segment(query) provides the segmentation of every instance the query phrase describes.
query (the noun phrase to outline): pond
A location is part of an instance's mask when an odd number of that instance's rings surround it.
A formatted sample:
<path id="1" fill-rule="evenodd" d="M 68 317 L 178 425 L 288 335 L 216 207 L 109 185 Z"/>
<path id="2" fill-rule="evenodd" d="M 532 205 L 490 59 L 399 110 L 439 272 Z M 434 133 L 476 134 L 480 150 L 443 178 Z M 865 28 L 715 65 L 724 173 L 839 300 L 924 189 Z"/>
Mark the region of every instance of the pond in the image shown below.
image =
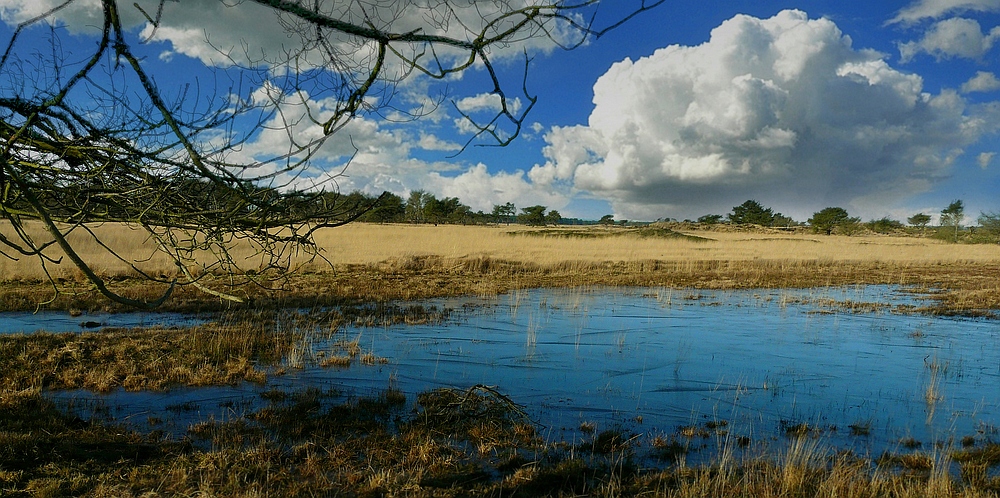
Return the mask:
<path id="1" fill-rule="evenodd" d="M 363 348 L 388 360 L 385 364 L 354 365 L 346 369 L 306 367 L 272 377 L 267 386 L 178 390 L 161 394 L 119 392 L 102 398 L 116 419 L 170 419 L 180 424 L 199 418 L 233 416 L 258 404 L 260 391 L 274 388 L 303 389 L 309 386 L 364 394 L 393 385 L 410 395 L 438 387 L 492 386 L 524 406 L 550 441 L 581 439 L 581 428 L 614 429 L 645 435 L 683 435 L 696 446 L 715 447 L 721 434 L 733 441 L 780 441 L 788 433 L 806 433 L 835 447 L 868 455 L 920 444 L 926 449 L 935 443 L 956 444 L 965 436 L 981 440 L 994 437 L 1000 418 L 1000 321 L 950 318 L 907 313 L 921 298 L 894 287 L 866 286 L 843 288 L 728 291 L 605 288 L 524 290 L 492 298 L 430 300 L 418 303 L 454 309 L 445 323 L 346 328 L 335 339 L 357 339 Z M 95 395 L 63 393 L 60 397 L 91 403 Z M 310 346 L 318 351 L 329 346 L 320 340 Z"/>

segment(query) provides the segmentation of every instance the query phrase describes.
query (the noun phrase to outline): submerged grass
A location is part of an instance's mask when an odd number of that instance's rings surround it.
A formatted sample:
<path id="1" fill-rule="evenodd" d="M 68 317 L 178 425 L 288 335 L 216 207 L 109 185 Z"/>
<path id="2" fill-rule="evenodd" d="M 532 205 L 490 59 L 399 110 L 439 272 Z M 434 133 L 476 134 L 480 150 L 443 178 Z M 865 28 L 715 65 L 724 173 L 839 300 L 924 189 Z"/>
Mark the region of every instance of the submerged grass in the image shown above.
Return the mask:
<path id="1" fill-rule="evenodd" d="M 703 496 L 960 497 L 996 496 L 1000 482 L 993 471 L 1000 463 L 1000 449 L 992 443 L 956 451 L 886 453 L 874 459 L 828 451 L 817 438 L 795 437 L 770 450 L 720 451 L 717 459 L 695 467 L 684 464 L 686 448 L 678 435 L 646 437 L 612 429 L 599 431 L 577 446 L 544 440 L 511 399 L 483 385 L 462 390 L 441 389 L 421 394 L 414 401 L 393 388 L 365 397 L 347 397 L 337 392 L 314 389 L 292 392 L 268 391 L 260 394 L 266 405 L 241 419 L 195 423 L 182 440 L 170 440 L 155 432 L 147 434 L 119 426 L 85 421 L 64 413 L 36 390 L 0 392 L 0 495 L 15 496 L 411 496 L 415 497 L 502 496 L 688 497 Z M 953 461 L 961 468 L 957 476 L 947 471 Z M 662 464 L 648 466 L 646 453 Z"/>
<path id="2" fill-rule="evenodd" d="M 176 386 L 234 385 L 243 382 L 264 383 L 269 375 L 281 374 L 288 368 L 299 368 L 308 364 L 345 367 L 356 361 L 368 364 L 383 364 L 386 360 L 363 350 L 356 339 L 333 340 L 330 350 L 315 351 L 312 343 L 317 339 L 334 339 L 339 326 L 345 322 L 371 324 L 416 323 L 441 319 L 447 315 L 445 311 L 414 306 L 373 306 L 369 307 L 344 307 L 333 310 L 317 310 L 306 313 L 290 311 L 231 312 L 210 323 L 184 328 L 162 328 L 107 329 L 77 333 L 38 333 L 0 336 L 0 385 L 9 390 L 50 390 L 83 389 L 105 393 L 120 388 L 131 391 L 167 389 Z"/>
<path id="3" fill-rule="evenodd" d="M 265 365 L 276 363 L 290 351 L 295 339 L 258 323 L 246 322 L 235 324 L 213 324 L 184 329 L 123 329 L 94 332 L 54 334 L 44 333 L 3 337 L 0 341 L 0 381 L 9 389 L 85 389 L 104 392 L 119 388 L 130 390 L 159 390 L 178 385 L 194 386 L 232 384 L 247 381 L 261 383 L 266 379 Z"/>
<path id="4" fill-rule="evenodd" d="M 908 264 L 861 261 L 665 261 L 655 260 L 600 262 L 570 261 L 548 264 L 502 260 L 481 256 L 452 259 L 435 256 L 408 256 L 369 265 L 346 265 L 327 272 L 301 273 L 291 276 L 279 293 L 255 288 L 242 289 L 240 293 L 252 297 L 243 305 L 216 301 L 187 288 L 181 289 L 162 309 L 186 312 L 328 307 L 438 297 L 471 295 L 490 297 L 525 288 L 602 286 L 713 289 L 798 288 L 852 285 L 898 285 L 907 287 L 930 298 L 924 306 L 896 311 L 967 316 L 997 316 L 1000 306 L 1000 259 L 995 262 L 956 262 L 945 264 Z M 0 310 L 33 310 L 50 297 L 51 289 L 40 283 L 14 282 L 0 286 Z M 79 293 L 62 295 L 47 306 L 51 309 L 118 310 L 81 283 L 73 287 Z M 132 298 L 153 297 L 155 289 L 143 281 L 123 280 L 118 285 L 127 287 Z M 866 312 L 870 306 L 863 303 L 830 303 Z"/>

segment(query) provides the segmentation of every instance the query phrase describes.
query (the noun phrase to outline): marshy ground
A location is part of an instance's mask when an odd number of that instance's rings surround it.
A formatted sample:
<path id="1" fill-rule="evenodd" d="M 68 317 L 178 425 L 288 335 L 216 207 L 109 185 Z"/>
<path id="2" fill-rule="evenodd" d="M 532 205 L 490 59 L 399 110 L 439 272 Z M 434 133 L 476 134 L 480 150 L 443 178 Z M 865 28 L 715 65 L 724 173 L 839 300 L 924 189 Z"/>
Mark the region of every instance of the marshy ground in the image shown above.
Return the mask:
<path id="1" fill-rule="evenodd" d="M 541 287 L 612 286 L 664 286 L 713 289 L 796 288 L 862 284 L 899 285 L 938 292 L 938 313 L 965 314 L 989 313 L 1000 308 L 1000 244 L 954 244 L 916 235 L 823 236 L 811 233 L 720 226 L 710 230 L 691 225 L 649 229 L 599 228 L 553 228 L 353 224 L 316 233 L 325 261 L 292 261 L 301 271 L 277 282 L 273 290 L 254 285 L 226 288 L 227 278 L 206 276 L 202 282 L 246 299 L 246 309 L 308 308 L 351 303 L 465 295 L 497 295 L 517 289 Z M 122 309 L 100 297 L 73 269 L 56 266 L 48 270 L 62 292 L 56 293 L 35 261 L 0 258 L 0 311 L 47 309 L 79 310 Z M 172 273 L 172 263 L 156 258 L 154 248 L 134 244 L 137 233 L 122 226 L 101 226 L 110 245 L 118 241 L 123 259 L 143 262 L 143 270 L 154 276 Z M 110 259 L 93 263 L 117 291 L 134 298 L 158 296 L 164 288 L 140 279 L 123 262 Z M 204 311 L 232 309 L 234 304 L 208 296 L 189 286 L 179 289 L 161 310 Z M 100 260 L 103 250 L 94 247 L 94 258 Z M 254 259 L 248 248 L 245 259 Z"/>
<path id="2" fill-rule="evenodd" d="M 325 241 L 333 267 L 315 266 L 288 279 L 279 293 L 251 287 L 237 289 L 249 303 L 234 306 L 184 288 L 166 305 L 170 310 L 213 313 L 213 320 L 202 325 L 0 337 L 0 494 L 15 496 L 983 496 L 995 496 L 1000 489 L 1000 448 L 989 434 L 945 446 L 921 440 L 875 456 L 826 450 L 821 428 L 796 423 L 768 445 L 738 437 L 726 420 L 707 421 L 659 434 L 639 434 L 618 427 L 580 426 L 581 439 L 570 443 L 549 438 L 519 405 L 518 394 L 480 385 L 433 390 L 409 397 L 390 383 L 371 393 L 339 392 L 336 388 L 268 389 L 268 382 L 306 362 L 333 370 L 385 360 L 349 338 L 319 352 L 303 346 L 303 334 L 324 331 L 333 337 L 348 323 L 417 323 L 442 319 L 441 311 L 393 304 L 421 298 L 464 295 L 495 296 L 520 289 L 540 287 L 620 286 L 696 289 L 800 288 L 874 284 L 901 286 L 931 294 L 935 298 L 906 312 L 990 317 L 1000 311 L 1000 247 L 957 245 L 915 237 L 834 237 L 778 232 L 684 232 L 686 236 L 603 230 L 596 235 L 493 227 L 348 226 L 331 232 Z M 138 427 L 103 417 L 86 417 L 55 402 L 52 394 L 72 389 L 158 391 L 181 386 L 260 385 L 254 405 L 229 418 L 203 420 L 177 433 L 158 428 L 156 419 Z M 32 311 L 53 292 L 27 267 L 8 266 L 0 293 L 0 308 Z M 88 312 L 109 307 L 69 273 L 58 276 L 66 290 L 48 308 Z M 119 289 L 135 297 L 156 291 L 109 263 L 105 270 Z M 710 462 L 688 465 L 685 455 L 692 445 L 711 445 L 717 452 Z M 861 421 L 846 430 L 862 438 L 872 422 Z M 872 304 L 841 302 L 829 306 L 861 309 Z"/>

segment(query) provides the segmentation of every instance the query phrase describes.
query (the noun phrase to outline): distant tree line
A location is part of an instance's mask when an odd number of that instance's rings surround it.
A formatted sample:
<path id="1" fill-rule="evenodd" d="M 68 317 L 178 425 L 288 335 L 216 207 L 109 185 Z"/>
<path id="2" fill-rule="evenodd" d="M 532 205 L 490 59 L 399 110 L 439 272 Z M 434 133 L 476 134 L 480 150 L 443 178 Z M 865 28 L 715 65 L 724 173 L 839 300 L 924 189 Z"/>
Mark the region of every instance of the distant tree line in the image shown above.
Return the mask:
<path id="1" fill-rule="evenodd" d="M 985 243 L 995 243 L 1000 242 L 1000 213 L 994 212 L 981 212 L 977 220 L 978 226 L 971 226 L 963 229 L 963 222 L 965 218 L 963 201 L 955 200 L 940 212 L 940 225 L 934 236 L 941 239 L 956 242 Z"/>
<path id="2" fill-rule="evenodd" d="M 373 223 L 415 223 L 481 225 L 486 224 L 507 224 L 516 223 L 535 226 L 566 224 L 579 224 L 584 220 L 564 219 L 557 210 L 549 210 L 546 206 L 538 205 L 518 209 L 513 203 L 494 205 L 491 212 L 475 211 L 455 197 L 438 198 L 431 193 L 421 190 L 414 190 L 405 200 L 396 194 L 384 193 L 379 198 L 357 191 L 342 197 L 340 201 L 346 205 L 363 207 L 366 211 L 356 220 Z"/>
<path id="3" fill-rule="evenodd" d="M 700 217 L 695 221 L 687 220 L 684 221 L 708 225 L 726 223 L 734 225 L 756 225 L 764 227 L 792 227 L 801 226 L 802 224 L 783 214 L 763 205 L 758 201 L 751 199 L 738 206 L 733 207 L 731 212 L 725 216 L 718 214 L 707 214 Z"/>
<path id="4" fill-rule="evenodd" d="M 984 212 L 977 218 L 978 227 L 962 227 L 965 217 L 963 200 L 955 200 L 940 212 L 938 226 L 928 233 L 928 226 L 933 219 L 929 214 L 918 213 L 907 218 L 906 222 L 909 226 L 900 221 L 885 217 L 864 222 L 858 217 L 852 217 L 843 207 L 827 207 L 816 212 L 804 223 L 798 222 L 751 199 L 738 206 L 734 207 L 728 215 L 712 214 L 703 215 L 693 222 L 708 225 L 726 223 L 737 225 L 756 225 L 764 227 L 790 227 L 809 226 L 815 233 L 828 234 L 852 235 L 866 231 L 883 234 L 917 230 L 915 232 L 954 242 L 1000 242 L 1000 213 Z"/>
<path id="5" fill-rule="evenodd" d="M 928 227 L 933 217 L 922 212 L 906 218 L 906 223 L 887 217 L 862 222 L 860 217 L 853 217 L 842 207 L 826 207 L 816 212 L 805 222 L 799 222 L 752 199 L 732 208 L 728 215 L 708 214 L 687 222 L 709 225 L 717 224 L 750 225 L 778 228 L 809 227 L 816 233 L 830 235 L 853 235 L 864 232 L 887 234 L 908 231 L 954 242 L 1000 242 L 1000 213 L 981 213 L 977 220 L 978 226 L 966 228 L 963 224 L 965 217 L 963 200 L 955 200 L 939 213 L 939 227 Z M 439 198 L 423 190 L 411 191 L 407 199 L 391 193 L 376 197 L 359 192 L 343 195 L 330 194 L 325 197 L 314 198 L 312 202 L 340 203 L 346 212 L 365 211 L 357 220 L 374 223 L 480 224 L 522 224 L 532 226 L 597 224 L 607 226 L 627 226 L 629 220 L 617 220 L 609 213 L 596 221 L 564 217 L 556 210 L 549 210 L 546 206 L 536 205 L 518 208 L 511 202 L 494 205 L 490 212 L 474 211 L 455 197 Z M 211 192 L 215 202 L 226 203 L 225 193 Z M 297 210 L 308 209 L 308 204 L 286 205 Z"/>

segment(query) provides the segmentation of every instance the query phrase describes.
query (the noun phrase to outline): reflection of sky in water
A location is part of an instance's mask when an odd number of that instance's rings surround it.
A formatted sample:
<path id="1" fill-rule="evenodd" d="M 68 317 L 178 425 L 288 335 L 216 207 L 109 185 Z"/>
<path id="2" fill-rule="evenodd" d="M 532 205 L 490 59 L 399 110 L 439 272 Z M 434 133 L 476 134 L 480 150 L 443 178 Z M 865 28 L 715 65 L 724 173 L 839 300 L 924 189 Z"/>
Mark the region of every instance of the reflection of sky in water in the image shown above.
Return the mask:
<path id="1" fill-rule="evenodd" d="M 837 447 L 852 447 L 863 453 L 895 448 L 902 437 L 913 437 L 925 444 L 954 435 L 957 439 L 999 422 L 1000 322 L 883 313 L 850 313 L 824 306 L 824 300 L 913 304 L 913 297 L 884 286 L 797 290 L 701 291 L 658 289 L 529 290 L 489 299 L 434 300 L 423 303 L 456 308 L 448 323 L 347 329 L 343 337 L 359 338 L 362 347 L 389 359 L 389 365 L 355 366 L 345 370 L 309 368 L 272 378 L 269 387 L 300 389 L 311 386 L 367 393 L 394 383 L 409 394 L 443 386 L 464 388 L 479 383 L 493 386 L 527 408 L 551 439 L 575 438 L 581 421 L 595 422 L 599 430 L 615 426 L 642 433 L 673 433 L 679 427 L 715 419 L 728 421 L 732 434 L 750 436 L 756 441 L 776 436 L 782 421 L 837 428 L 822 435 Z M 166 418 L 184 415 L 175 406 L 188 400 L 218 418 L 248 403 L 236 388 L 209 391 L 192 389 L 163 394 L 117 394 L 109 402 L 135 414 L 155 404 L 174 404 L 174 411 L 160 416 Z M 852 437 L 849 424 L 871 423 L 870 437 Z M 930 384 L 935 382 L 942 398 L 929 406 L 924 397 Z M 930 366 L 935 362 L 940 367 L 935 377 Z M 322 344 L 313 345 L 316 351 L 328 349 Z M 190 415 L 207 416 L 200 409 Z"/>
<path id="2" fill-rule="evenodd" d="M 631 430 L 673 432 L 677 427 L 714 419 L 728 420 L 733 433 L 757 437 L 774 435 L 782 421 L 838 428 L 826 436 L 839 445 L 858 444 L 847 426 L 871 421 L 872 435 L 862 442 L 879 446 L 911 436 L 926 443 L 939 437 L 973 435 L 981 422 L 996 423 L 1000 369 L 1000 323 L 883 313 L 853 314 L 816 306 L 828 298 L 838 301 L 912 303 L 912 297 L 881 287 L 812 290 L 739 291 L 633 290 L 533 290 L 500 297 L 488 306 L 457 315 L 459 323 L 347 331 L 348 335 L 361 334 L 361 343 L 393 361 L 384 371 L 357 370 L 355 380 L 374 387 L 392 371 L 405 391 L 415 392 L 439 386 L 495 385 L 528 408 L 540 422 L 555 429 L 576 428 L 581 421 L 595 421 L 599 427 L 643 418 L 642 426 L 626 424 Z M 924 397 L 929 384 L 935 381 L 942 397 L 931 410 Z M 933 379 L 930 364 L 940 365 Z"/>

